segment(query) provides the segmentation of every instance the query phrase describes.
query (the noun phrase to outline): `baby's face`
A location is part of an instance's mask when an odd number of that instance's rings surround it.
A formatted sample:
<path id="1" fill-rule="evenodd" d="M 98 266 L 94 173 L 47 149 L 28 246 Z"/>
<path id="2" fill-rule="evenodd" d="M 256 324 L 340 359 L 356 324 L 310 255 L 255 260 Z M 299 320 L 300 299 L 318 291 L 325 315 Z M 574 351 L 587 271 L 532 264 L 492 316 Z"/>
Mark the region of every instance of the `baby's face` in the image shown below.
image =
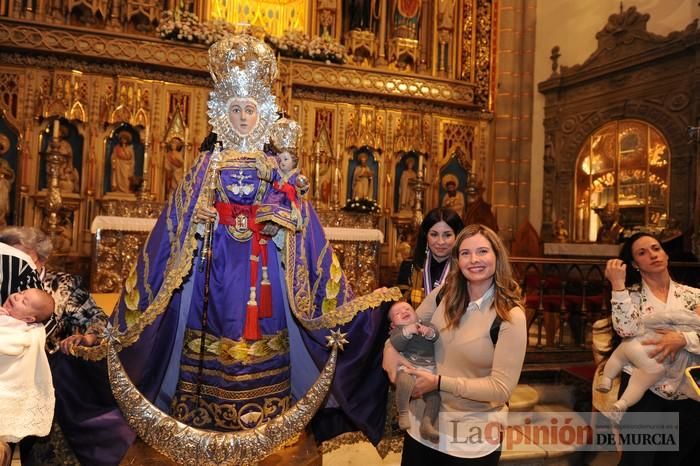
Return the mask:
<path id="1" fill-rule="evenodd" d="M 286 172 L 290 171 L 294 169 L 296 164 L 295 164 L 293 156 L 288 152 L 284 151 L 278 155 L 278 162 L 279 166 L 282 171 Z"/>
<path id="2" fill-rule="evenodd" d="M 27 289 L 13 294 L 9 296 L 3 305 L 8 315 L 16 319 L 28 322 L 33 322 L 37 321 L 37 314 L 35 309 L 40 305 L 40 298 L 39 294 L 41 291 L 37 289 Z"/>
<path id="3" fill-rule="evenodd" d="M 391 322 L 394 326 L 407 325 L 418 322 L 417 314 L 410 304 L 406 302 L 397 302 L 390 308 L 389 313 L 389 318 Z"/>

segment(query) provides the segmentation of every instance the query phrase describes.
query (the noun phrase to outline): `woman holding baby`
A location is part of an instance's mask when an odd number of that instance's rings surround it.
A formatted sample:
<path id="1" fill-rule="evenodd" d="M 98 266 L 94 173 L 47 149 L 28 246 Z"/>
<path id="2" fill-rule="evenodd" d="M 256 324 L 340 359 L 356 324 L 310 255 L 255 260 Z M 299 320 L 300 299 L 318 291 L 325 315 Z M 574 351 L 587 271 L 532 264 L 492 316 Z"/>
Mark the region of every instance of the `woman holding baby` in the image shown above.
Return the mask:
<path id="1" fill-rule="evenodd" d="M 496 233 L 487 227 L 477 224 L 467 226 L 458 234 L 450 255 L 450 269 L 443 286 L 432 291 L 416 311 L 421 322 L 431 322 L 441 334 L 434 344 L 436 373 L 412 368 L 406 370 L 416 378 L 411 407 L 411 424 L 404 439 L 402 465 L 438 464 L 443 465 L 497 465 L 501 454 L 501 429 L 508 411 L 507 402 L 518 381 L 526 351 L 526 326 L 519 285 L 513 276 L 506 249 Z M 421 437 L 417 413 L 423 412 L 421 396 L 433 390 L 439 390 L 441 400 L 438 426 L 439 436 L 437 444 Z M 391 380 L 395 380 L 398 365 L 414 367 L 390 345 L 384 349 L 384 367 Z M 480 429 L 480 436 L 470 435 L 475 429 Z"/>
<path id="2" fill-rule="evenodd" d="M 671 277 L 668 267 L 668 256 L 657 239 L 648 233 L 640 232 L 631 236 L 623 245 L 618 259 L 608 260 L 605 275 L 612 285 L 612 322 L 617 333 L 624 338 L 632 337 L 644 331 L 644 319 L 655 314 L 666 313 L 676 313 L 681 317 L 693 316 L 700 303 L 700 290 L 675 282 Z M 680 390 L 681 374 L 667 374 L 645 392 L 640 401 L 628 408 L 627 412 L 678 412 L 680 437 L 677 451 L 660 452 L 623 450 L 621 465 L 651 465 L 655 464 L 674 465 L 696 464 L 700 454 L 700 403 L 690 399 Z M 644 341 L 648 355 L 661 363 L 673 361 L 683 351 L 700 355 L 700 339 L 697 332 L 658 329 L 657 338 Z M 629 383 L 632 368 L 629 364 L 624 367 L 619 393 L 623 394 Z M 625 416 L 622 420 L 623 432 L 625 427 Z"/>

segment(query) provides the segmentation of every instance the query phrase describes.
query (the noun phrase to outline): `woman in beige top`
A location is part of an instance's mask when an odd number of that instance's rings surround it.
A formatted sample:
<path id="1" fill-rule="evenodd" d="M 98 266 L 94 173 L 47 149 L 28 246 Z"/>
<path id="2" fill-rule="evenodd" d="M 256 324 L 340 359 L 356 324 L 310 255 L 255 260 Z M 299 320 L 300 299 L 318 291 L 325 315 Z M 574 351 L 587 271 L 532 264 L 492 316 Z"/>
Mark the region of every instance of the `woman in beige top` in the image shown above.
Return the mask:
<path id="1" fill-rule="evenodd" d="M 435 343 L 436 374 L 414 369 L 408 369 L 416 378 L 411 413 L 423 412 L 420 396 L 432 390 L 439 390 L 442 400 L 439 421 L 439 442 L 436 444 L 422 438 L 419 433 L 420 420 L 412 415 L 411 426 L 404 439 L 402 465 L 438 464 L 443 465 L 496 465 L 500 457 L 501 430 L 505 425 L 507 410 L 506 404 L 519 378 L 526 350 L 526 324 L 519 285 L 513 277 L 506 249 L 496 233 L 482 225 L 468 225 L 458 236 L 452 251 L 452 266 L 444 286 L 433 291 L 417 310 L 420 319 L 434 324 L 441 331 L 441 338 Z M 393 382 L 397 365 L 412 366 L 401 358 L 390 344 L 384 350 L 384 367 Z M 497 333 L 491 336 L 492 327 L 497 328 Z"/>

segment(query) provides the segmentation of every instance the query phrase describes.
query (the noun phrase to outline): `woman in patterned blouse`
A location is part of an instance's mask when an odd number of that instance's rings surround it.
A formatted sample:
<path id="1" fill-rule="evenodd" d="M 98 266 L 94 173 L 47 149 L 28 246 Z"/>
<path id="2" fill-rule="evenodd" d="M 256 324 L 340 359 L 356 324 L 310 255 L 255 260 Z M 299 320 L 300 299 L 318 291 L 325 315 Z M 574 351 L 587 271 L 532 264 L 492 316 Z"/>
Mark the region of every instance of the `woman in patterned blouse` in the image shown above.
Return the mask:
<path id="1" fill-rule="evenodd" d="M 668 270 L 668 256 L 657 239 L 648 233 L 635 233 L 624 243 L 619 258 L 608 260 L 605 275 L 612 285 L 612 319 L 615 330 L 622 337 L 632 337 L 644 331 L 643 317 L 663 311 L 693 314 L 700 303 L 700 290 L 673 281 Z M 678 451 L 659 452 L 647 451 L 624 451 L 620 465 L 685 464 L 695 464 L 700 456 L 700 403 L 687 398 L 681 393 L 673 390 L 671 377 L 664 377 L 647 391 L 639 402 L 630 408 L 628 412 L 661 412 L 678 413 L 680 438 Z M 680 350 L 700 354 L 700 340 L 697 333 L 668 330 L 657 330 L 658 339 L 643 342 L 649 347 L 648 354 L 661 362 L 667 359 L 673 360 Z M 619 394 L 623 393 L 628 384 L 631 365 L 624 368 Z M 625 430 L 625 417 L 622 418 L 622 429 Z"/>

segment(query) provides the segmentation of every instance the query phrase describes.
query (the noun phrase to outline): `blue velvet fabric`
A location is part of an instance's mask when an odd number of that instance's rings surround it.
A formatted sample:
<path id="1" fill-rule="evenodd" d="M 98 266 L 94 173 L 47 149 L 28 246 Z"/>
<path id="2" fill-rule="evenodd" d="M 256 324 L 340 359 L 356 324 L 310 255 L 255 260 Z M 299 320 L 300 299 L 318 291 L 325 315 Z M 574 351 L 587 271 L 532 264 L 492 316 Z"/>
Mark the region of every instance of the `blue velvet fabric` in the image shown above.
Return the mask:
<path id="1" fill-rule="evenodd" d="M 174 417 L 197 427 L 226 431 L 249 427 L 281 413 L 291 400 L 291 386 L 301 387 L 302 391 L 312 382 L 308 363 L 314 362 L 317 372 L 324 366 L 330 353 L 325 336 L 337 325 L 316 323 L 337 306 L 348 305 L 353 296 L 344 276 L 330 273 L 334 264 L 332 251 L 317 216 L 308 202 L 302 199 L 300 210 L 305 226 L 300 232 L 287 228 L 283 248 L 269 240 L 267 248 L 273 307 L 272 317 L 260 320 L 263 339 L 281 335 L 291 348 L 242 362 L 235 349 L 242 343 L 252 345 L 242 338 L 246 305 L 249 295 L 252 239 L 236 238 L 232 227 L 218 224 L 214 232 L 206 332 L 207 351 L 202 359 L 199 353 L 204 295 L 204 274 L 198 268 L 201 238 L 192 219 L 210 164 L 210 154 L 204 152 L 170 199 L 146 242 L 135 269 L 129 278 L 111 322 L 125 333 L 126 344 L 120 355 L 127 372 L 144 395 L 164 407 L 169 406 Z M 381 349 L 387 334 L 385 314 L 380 308 L 359 309 L 352 320 L 342 325 L 349 341 L 339 358 L 329 406 L 320 410 L 315 421 L 317 439 L 323 440 L 349 430 L 362 430 L 374 444 L 381 439 L 385 417 L 387 379 L 381 368 Z M 273 188 L 257 177 L 253 157 L 242 157 L 238 154 L 219 165 L 216 201 L 255 206 L 282 219 L 279 225 L 286 225 L 284 206 L 266 204 L 266 197 Z M 180 371 L 167 371 L 173 351 L 179 352 Z M 263 417 L 245 417 L 251 406 L 263 407 Z M 290 352 L 306 363 L 290 364 Z M 330 288 L 338 292 L 333 301 L 327 296 Z M 178 386 L 172 399 L 167 386 Z M 248 391 L 249 397 L 238 399 L 241 391 Z M 296 335 L 286 339 L 288 328 Z"/>

